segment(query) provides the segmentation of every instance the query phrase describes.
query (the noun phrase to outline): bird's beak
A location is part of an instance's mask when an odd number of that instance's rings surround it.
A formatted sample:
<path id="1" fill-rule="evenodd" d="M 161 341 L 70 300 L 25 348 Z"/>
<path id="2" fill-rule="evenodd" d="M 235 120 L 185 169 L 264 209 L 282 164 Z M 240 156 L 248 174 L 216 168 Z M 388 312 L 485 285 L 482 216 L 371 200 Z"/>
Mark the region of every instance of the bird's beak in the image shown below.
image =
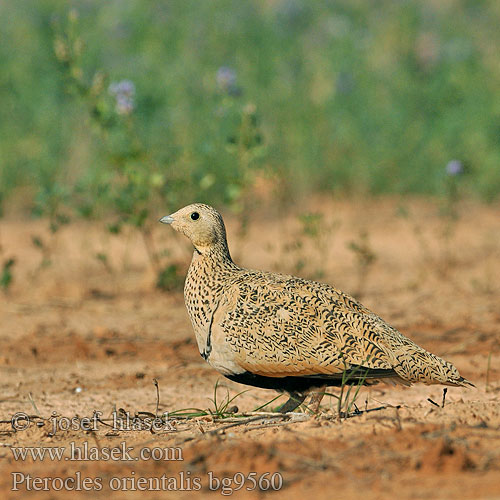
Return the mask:
<path id="1" fill-rule="evenodd" d="M 168 224 L 172 224 L 174 222 L 174 218 L 170 215 L 164 217 L 159 220 L 160 223 Z"/>

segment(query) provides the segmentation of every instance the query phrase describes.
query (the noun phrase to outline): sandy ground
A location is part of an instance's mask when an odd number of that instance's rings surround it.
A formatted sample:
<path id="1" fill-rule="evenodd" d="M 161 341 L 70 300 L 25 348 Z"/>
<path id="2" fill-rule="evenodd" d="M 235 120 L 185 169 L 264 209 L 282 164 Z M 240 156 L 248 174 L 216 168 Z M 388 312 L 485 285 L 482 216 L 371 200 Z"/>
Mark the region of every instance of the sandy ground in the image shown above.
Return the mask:
<path id="1" fill-rule="evenodd" d="M 259 208 L 252 215 L 248 235 L 238 238 L 238 221 L 227 215 L 229 242 L 235 260 L 246 267 L 268 269 L 321 279 L 361 298 L 362 302 L 421 345 L 453 362 L 476 389 L 450 388 L 442 408 L 442 386 L 393 387 L 382 385 L 360 390 L 356 402 L 361 414 L 339 421 L 336 398 L 325 396 L 319 416 L 299 414 L 292 418 L 258 417 L 248 422 L 237 415 L 215 420 L 211 415 L 188 419 L 171 418 L 155 430 L 130 428 L 113 430 L 111 419 L 114 410 L 124 409 L 131 417 L 186 408 L 215 409 L 211 399 L 218 379 L 218 403 L 246 388 L 219 377 L 199 355 L 180 291 L 166 293 L 154 290 L 155 279 L 141 238 L 133 232 L 112 237 L 99 222 L 71 224 L 50 239 L 45 222 L 8 217 L 0 222 L 1 261 L 15 256 L 12 287 L 0 297 L 0 497 L 17 498 L 32 495 L 44 498 L 68 497 L 67 489 L 90 489 L 68 493 L 95 498 L 163 497 L 165 488 L 176 498 L 217 497 L 243 485 L 234 495 L 249 498 L 355 498 L 498 499 L 500 490 L 500 207 L 464 203 L 450 237 L 445 236 L 447 225 L 437 203 L 423 200 L 336 201 L 317 199 L 304 206 L 281 211 Z M 191 256 L 189 243 L 160 224 L 153 232 L 156 249 L 166 249 L 184 276 Z M 252 388 L 232 401 L 240 414 L 251 412 L 274 397 L 276 393 Z M 13 447 L 64 447 L 63 457 L 38 459 L 14 457 Z M 305 213 L 323 213 L 318 235 L 306 236 L 297 217 Z M 81 430 L 81 420 L 72 420 L 74 428 L 64 431 L 71 417 L 91 417 L 98 411 L 104 423 L 94 421 Z M 31 241 L 37 235 L 49 249 L 44 256 L 53 263 L 42 266 L 42 252 Z M 106 448 L 126 446 L 128 454 L 116 452 L 115 460 L 104 460 Z M 21 417 L 14 431 L 11 419 L 16 413 L 31 415 L 28 429 Z M 71 447 L 90 450 L 85 460 L 71 452 Z M 361 256 L 375 255 L 374 262 L 363 267 Z M 158 410 L 154 380 L 158 380 L 160 398 Z M 224 479 L 224 491 L 215 488 L 217 479 Z M 107 254 L 107 268 L 95 255 Z M 69 478 L 60 492 L 61 479 Z"/>

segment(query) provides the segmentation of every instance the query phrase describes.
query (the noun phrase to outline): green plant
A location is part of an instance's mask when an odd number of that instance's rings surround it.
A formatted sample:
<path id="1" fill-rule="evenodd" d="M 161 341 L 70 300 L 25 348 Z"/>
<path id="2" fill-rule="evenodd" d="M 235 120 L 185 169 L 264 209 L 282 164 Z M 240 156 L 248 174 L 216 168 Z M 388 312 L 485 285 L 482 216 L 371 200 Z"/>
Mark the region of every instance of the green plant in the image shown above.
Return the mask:
<path id="1" fill-rule="evenodd" d="M 219 381 L 218 379 L 214 386 L 214 396 L 209 400 L 213 403 L 213 408 L 204 409 L 196 408 L 187 408 L 176 410 L 169 412 L 169 417 L 178 417 L 190 419 L 202 416 L 210 416 L 215 419 L 223 419 L 234 416 L 238 411 L 237 407 L 232 407 L 230 406 L 233 401 L 248 390 L 242 391 L 231 397 L 228 388 L 226 394 L 222 400 L 218 399 L 217 394 L 219 387 Z"/>
<path id="2" fill-rule="evenodd" d="M 338 221 L 328 222 L 322 213 L 318 212 L 306 212 L 298 215 L 299 229 L 294 233 L 291 241 L 283 243 L 282 250 L 285 255 L 290 255 L 292 259 L 293 272 L 297 274 L 305 272 L 312 279 L 320 279 L 324 277 L 325 273 L 323 266 L 325 259 L 328 255 L 328 249 L 331 244 L 331 237 L 333 232 L 339 225 Z M 309 240 L 311 245 L 306 245 Z"/>
<path id="3" fill-rule="evenodd" d="M 31 238 L 32 245 L 41 252 L 41 258 L 36 271 L 38 271 L 51 265 L 52 262 L 51 257 L 52 249 L 48 246 L 47 246 L 41 237 L 37 235 L 32 235 Z"/>
<path id="4" fill-rule="evenodd" d="M 149 154 L 138 133 L 134 114 L 137 105 L 135 84 L 129 80 L 108 83 L 108 76 L 98 69 L 92 76 L 86 76 L 83 64 L 84 43 L 79 33 L 77 11 L 71 10 L 66 24 L 57 28 L 54 43 L 55 53 L 65 71 L 68 88 L 74 94 L 85 104 L 95 132 L 99 138 L 109 166 L 108 175 L 100 179 L 98 189 L 108 200 L 113 209 L 116 219 L 114 223 L 108 225 L 109 232 L 118 234 L 124 224 L 135 228 L 142 237 L 150 264 L 157 274 L 159 283 L 164 285 L 167 281 L 153 237 L 152 230 L 151 204 L 153 200 L 161 201 L 166 204 L 165 191 L 168 169 L 160 164 Z M 88 203 L 79 206 L 80 213 L 87 216 L 91 215 L 92 209 Z M 104 261 L 101 254 L 100 260 L 106 265 Z"/>
<path id="5" fill-rule="evenodd" d="M 167 264 L 158 274 L 156 284 L 157 288 L 164 291 L 181 290 L 183 286 L 184 280 L 182 276 L 180 275 L 178 267 L 176 264 Z"/>
<path id="6" fill-rule="evenodd" d="M 238 411 L 237 407 L 230 407 L 230 405 L 235 399 L 248 391 L 248 389 L 238 393 L 234 396 L 230 397 L 229 391 L 226 387 L 226 394 L 222 400 L 217 400 L 217 393 L 219 386 L 219 381 L 218 379 L 214 387 L 214 395 L 211 399 L 214 406 L 214 410 L 209 409 L 210 414 L 216 418 L 226 418 L 227 416 L 231 416 Z"/>
<path id="7" fill-rule="evenodd" d="M 32 236 L 32 244 L 42 252 L 42 259 L 38 267 L 37 271 L 50 266 L 51 262 L 51 255 L 54 249 L 57 245 L 59 230 L 64 226 L 70 223 L 71 218 L 68 213 L 69 209 L 68 204 L 71 197 L 68 188 L 54 180 L 45 179 L 35 198 L 35 203 L 32 209 L 32 214 L 38 217 L 45 217 L 48 219 L 49 231 L 49 243 L 44 243 L 40 237 L 36 236 Z"/>
<path id="8" fill-rule="evenodd" d="M 113 274 L 113 270 L 109 262 L 109 259 L 107 254 L 102 252 L 99 252 L 95 254 L 95 259 L 96 257 L 97 261 L 101 262 L 104 268 L 109 274 Z"/>
<path id="9" fill-rule="evenodd" d="M 420 266 L 419 279 L 425 277 L 429 266 L 433 265 L 434 258 L 428 242 L 423 230 L 422 225 L 411 210 L 411 209 L 401 204 L 396 211 L 396 215 L 404 219 L 411 227 L 413 236 L 417 243 L 420 254 Z"/>
<path id="10" fill-rule="evenodd" d="M 258 412 L 262 410 L 277 400 L 283 396 L 284 395 L 280 394 L 265 403 L 264 404 L 257 407 L 252 411 L 254 412 Z M 277 407 L 272 410 L 275 411 L 278 407 Z"/>
<path id="11" fill-rule="evenodd" d="M 248 232 L 248 228 L 250 212 L 256 206 L 252 189 L 255 178 L 255 166 L 264 156 L 266 151 L 263 140 L 263 136 L 259 124 L 259 119 L 256 106 L 252 103 L 242 104 L 239 93 L 231 92 L 229 88 L 218 110 L 221 121 L 228 123 L 222 125 L 222 130 L 227 132 L 225 148 L 229 155 L 230 159 L 234 164 L 234 173 L 231 175 L 225 191 L 225 196 L 232 209 L 239 217 L 240 222 L 239 233 L 240 238 L 244 238 Z"/>
<path id="12" fill-rule="evenodd" d="M 368 373 L 368 369 L 363 369 L 362 366 L 357 366 L 355 369 L 350 371 L 344 370 L 342 378 L 340 393 L 338 397 L 337 407 L 338 419 L 347 418 L 350 414 L 359 394 L 359 392 L 365 381 Z M 356 384 L 349 383 L 350 381 L 356 374 L 361 374 Z M 354 394 L 350 395 L 354 386 L 355 388 Z M 347 392 L 345 390 L 346 386 L 348 386 Z"/>
<path id="13" fill-rule="evenodd" d="M 426 276 L 429 267 L 433 268 L 445 278 L 454 264 L 453 249 L 453 241 L 460 218 L 461 186 L 466 170 L 461 161 L 451 160 L 442 173 L 444 194 L 439 211 L 440 221 L 437 238 L 440 243 L 439 253 L 432 251 L 428 239 L 416 215 L 403 205 L 398 208 L 397 215 L 403 218 L 411 224 L 412 232 L 419 247 L 421 258 L 421 266 L 420 277 Z"/>
<path id="14" fill-rule="evenodd" d="M 371 247 L 369 240 L 368 232 L 364 231 L 360 231 L 358 238 L 348 243 L 347 247 L 354 253 L 356 260 L 358 283 L 354 295 L 361 297 L 364 292 L 369 272 L 371 269 L 377 258 L 375 253 Z"/>
<path id="15" fill-rule="evenodd" d="M 459 160 L 452 160 L 446 165 L 445 172 L 445 192 L 444 203 L 440 212 L 443 221 L 440 235 L 440 239 L 442 243 L 441 257 L 438 270 L 445 277 L 454 263 L 453 252 L 453 240 L 460 217 L 460 212 L 459 208 L 461 197 L 460 185 L 463 177 L 466 171 L 464 165 Z"/>
<path id="16" fill-rule="evenodd" d="M 13 267 L 15 263 L 15 258 L 9 258 L 4 261 L 1 274 L 0 275 L 0 286 L 4 292 L 7 292 L 12 283 L 13 277 Z"/>

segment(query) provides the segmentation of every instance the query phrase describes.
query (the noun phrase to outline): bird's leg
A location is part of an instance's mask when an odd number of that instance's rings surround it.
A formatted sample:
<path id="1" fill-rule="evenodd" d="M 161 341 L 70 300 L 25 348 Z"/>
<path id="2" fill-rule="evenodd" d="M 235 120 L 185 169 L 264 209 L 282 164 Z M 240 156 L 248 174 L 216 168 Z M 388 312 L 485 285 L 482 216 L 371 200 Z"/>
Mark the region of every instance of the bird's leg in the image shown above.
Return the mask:
<path id="1" fill-rule="evenodd" d="M 289 392 L 289 399 L 277 410 L 281 413 L 286 413 L 294 411 L 296 408 L 302 404 L 306 397 L 306 394 L 303 394 L 295 392 Z"/>
<path id="2" fill-rule="evenodd" d="M 324 396 L 327 386 L 326 385 L 319 388 L 313 393 L 309 402 L 309 408 L 314 414 L 318 413 L 319 408 L 322 400 Z"/>

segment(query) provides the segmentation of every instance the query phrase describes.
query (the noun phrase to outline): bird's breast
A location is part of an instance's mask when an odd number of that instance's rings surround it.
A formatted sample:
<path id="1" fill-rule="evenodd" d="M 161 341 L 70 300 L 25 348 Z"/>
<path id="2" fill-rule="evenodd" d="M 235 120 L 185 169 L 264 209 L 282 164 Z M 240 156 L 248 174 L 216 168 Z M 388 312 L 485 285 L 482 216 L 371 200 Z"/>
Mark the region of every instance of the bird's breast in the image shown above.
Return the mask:
<path id="1" fill-rule="evenodd" d="M 204 359 L 209 360 L 213 353 L 212 332 L 215 316 L 222 293 L 221 283 L 217 276 L 209 266 L 202 260 L 194 256 L 186 278 L 184 293 L 185 303 L 195 334 L 200 353 Z"/>

